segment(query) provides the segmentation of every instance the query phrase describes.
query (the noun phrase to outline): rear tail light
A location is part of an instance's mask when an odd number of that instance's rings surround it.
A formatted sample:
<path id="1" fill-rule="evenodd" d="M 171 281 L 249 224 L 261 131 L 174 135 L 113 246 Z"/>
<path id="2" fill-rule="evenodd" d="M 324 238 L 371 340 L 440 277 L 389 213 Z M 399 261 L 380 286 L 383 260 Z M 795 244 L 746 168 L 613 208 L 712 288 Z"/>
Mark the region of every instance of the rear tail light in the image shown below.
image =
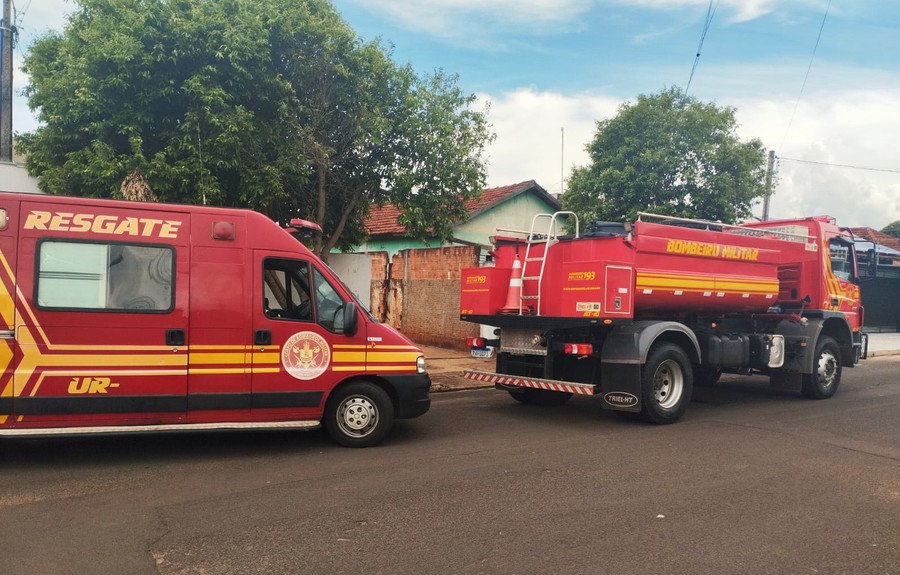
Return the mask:
<path id="1" fill-rule="evenodd" d="M 486 347 L 486 339 L 478 337 L 470 337 L 466 339 L 466 345 L 469 347 Z"/>
<path id="2" fill-rule="evenodd" d="M 575 343 L 568 343 L 564 345 L 564 353 L 574 355 L 589 355 L 593 353 L 593 347 L 591 344 Z"/>

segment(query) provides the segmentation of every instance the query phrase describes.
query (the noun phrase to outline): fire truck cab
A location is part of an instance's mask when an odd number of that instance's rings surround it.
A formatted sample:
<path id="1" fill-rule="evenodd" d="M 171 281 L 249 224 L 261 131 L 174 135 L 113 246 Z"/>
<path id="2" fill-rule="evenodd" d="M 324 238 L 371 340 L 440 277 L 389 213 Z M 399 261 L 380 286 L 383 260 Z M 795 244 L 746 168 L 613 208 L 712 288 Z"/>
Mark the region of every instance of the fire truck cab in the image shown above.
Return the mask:
<path id="1" fill-rule="evenodd" d="M 324 427 L 341 446 L 372 447 L 386 437 L 396 419 L 416 417 L 428 411 L 430 381 L 421 350 L 389 325 L 378 323 L 322 261 L 271 219 L 249 210 L 0 193 L 0 436 L 175 430 Z"/>

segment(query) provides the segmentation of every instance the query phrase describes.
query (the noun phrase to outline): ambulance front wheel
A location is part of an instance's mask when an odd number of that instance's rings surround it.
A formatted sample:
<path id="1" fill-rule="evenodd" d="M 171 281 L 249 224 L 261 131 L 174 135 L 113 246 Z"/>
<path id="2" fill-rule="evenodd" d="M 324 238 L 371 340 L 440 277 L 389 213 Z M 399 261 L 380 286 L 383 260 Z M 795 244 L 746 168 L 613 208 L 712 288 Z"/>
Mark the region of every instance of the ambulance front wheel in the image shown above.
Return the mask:
<path id="1" fill-rule="evenodd" d="M 642 398 L 642 413 L 645 419 L 656 424 L 668 424 L 676 422 L 684 414 L 690 401 L 693 389 L 693 375 L 690 360 L 681 347 L 671 343 L 663 343 L 652 346 L 647 361 L 642 370 L 641 386 Z"/>
<path id="2" fill-rule="evenodd" d="M 384 390 L 370 382 L 355 382 L 338 389 L 333 394 L 326 405 L 324 425 L 327 431 L 334 441 L 345 447 L 372 447 L 383 441 L 392 428 L 394 420 L 394 409 L 390 398 Z"/>

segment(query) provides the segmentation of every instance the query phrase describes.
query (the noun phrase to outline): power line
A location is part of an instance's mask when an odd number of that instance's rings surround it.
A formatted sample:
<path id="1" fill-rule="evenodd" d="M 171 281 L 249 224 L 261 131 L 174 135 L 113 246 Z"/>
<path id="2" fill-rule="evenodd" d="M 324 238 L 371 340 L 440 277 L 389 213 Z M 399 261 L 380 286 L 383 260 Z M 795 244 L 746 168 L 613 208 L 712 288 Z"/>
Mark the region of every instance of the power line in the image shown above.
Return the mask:
<path id="1" fill-rule="evenodd" d="M 900 169 L 896 169 L 878 168 L 846 164 L 842 164 L 800 159 L 789 158 L 778 156 L 779 161 L 786 161 L 834 167 L 848 168 L 867 171 L 891 173 L 900 173 Z"/>
<path id="2" fill-rule="evenodd" d="M 824 27 L 830 8 L 831 0 L 829 0 L 825 13 L 823 17 L 810 61 L 793 110 L 781 143 L 781 148 L 783 148 L 789 131 L 792 125 L 799 103 L 804 91 L 818 48 Z"/>
<path id="3" fill-rule="evenodd" d="M 695 71 L 698 65 L 704 41 L 711 24 L 718 5 L 718 0 L 716 0 L 714 7 L 712 0 L 710 0 L 708 9 L 695 58 L 687 85 L 685 89 L 685 95 L 687 95 L 689 91 Z"/>

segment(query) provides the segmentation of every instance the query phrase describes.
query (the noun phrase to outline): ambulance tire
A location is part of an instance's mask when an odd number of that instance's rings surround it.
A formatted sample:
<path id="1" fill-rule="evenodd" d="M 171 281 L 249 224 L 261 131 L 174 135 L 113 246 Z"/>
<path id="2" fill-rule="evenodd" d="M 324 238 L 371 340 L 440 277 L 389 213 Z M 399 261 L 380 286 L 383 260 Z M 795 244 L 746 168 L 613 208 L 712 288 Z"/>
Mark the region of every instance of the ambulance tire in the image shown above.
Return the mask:
<path id="1" fill-rule="evenodd" d="M 816 346 L 813 373 L 809 374 L 803 374 L 801 391 L 804 396 L 811 399 L 829 399 L 836 393 L 841 379 L 842 369 L 840 350 L 836 341 L 828 336 L 822 336 Z"/>
<path id="2" fill-rule="evenodd" d="M 642 407 L 642 416 L 649 422 L 662 425 L 674 423 L 681 418 L 690 402 L 693 389 L 693 374 L 689 358 L 680 346 L 670 343 L 664 342 L 654 345 L 651 349 L 646 363 L 643 367 L 641 381 Z"/>
<path id="3" fill-rule="evenodd" d="M 523 404 L 546 407 L 551 407 L 560 406 L 568 402 L 572 395 L 571 393 L 550 391 L 531 388 L 524 388 L 520 390 L 509 390 L 510 397 Z"/>
<path id="4" fill-rule="evenodd" d="M 394 406 L 388 394 L 373 382 L 362 381 L 351 383 L 336 390 L 328 400 L 325 411 L 324 426 L 333 440 L 344 447 L 372 447 L 384 440 L 394 425 Z"/>

